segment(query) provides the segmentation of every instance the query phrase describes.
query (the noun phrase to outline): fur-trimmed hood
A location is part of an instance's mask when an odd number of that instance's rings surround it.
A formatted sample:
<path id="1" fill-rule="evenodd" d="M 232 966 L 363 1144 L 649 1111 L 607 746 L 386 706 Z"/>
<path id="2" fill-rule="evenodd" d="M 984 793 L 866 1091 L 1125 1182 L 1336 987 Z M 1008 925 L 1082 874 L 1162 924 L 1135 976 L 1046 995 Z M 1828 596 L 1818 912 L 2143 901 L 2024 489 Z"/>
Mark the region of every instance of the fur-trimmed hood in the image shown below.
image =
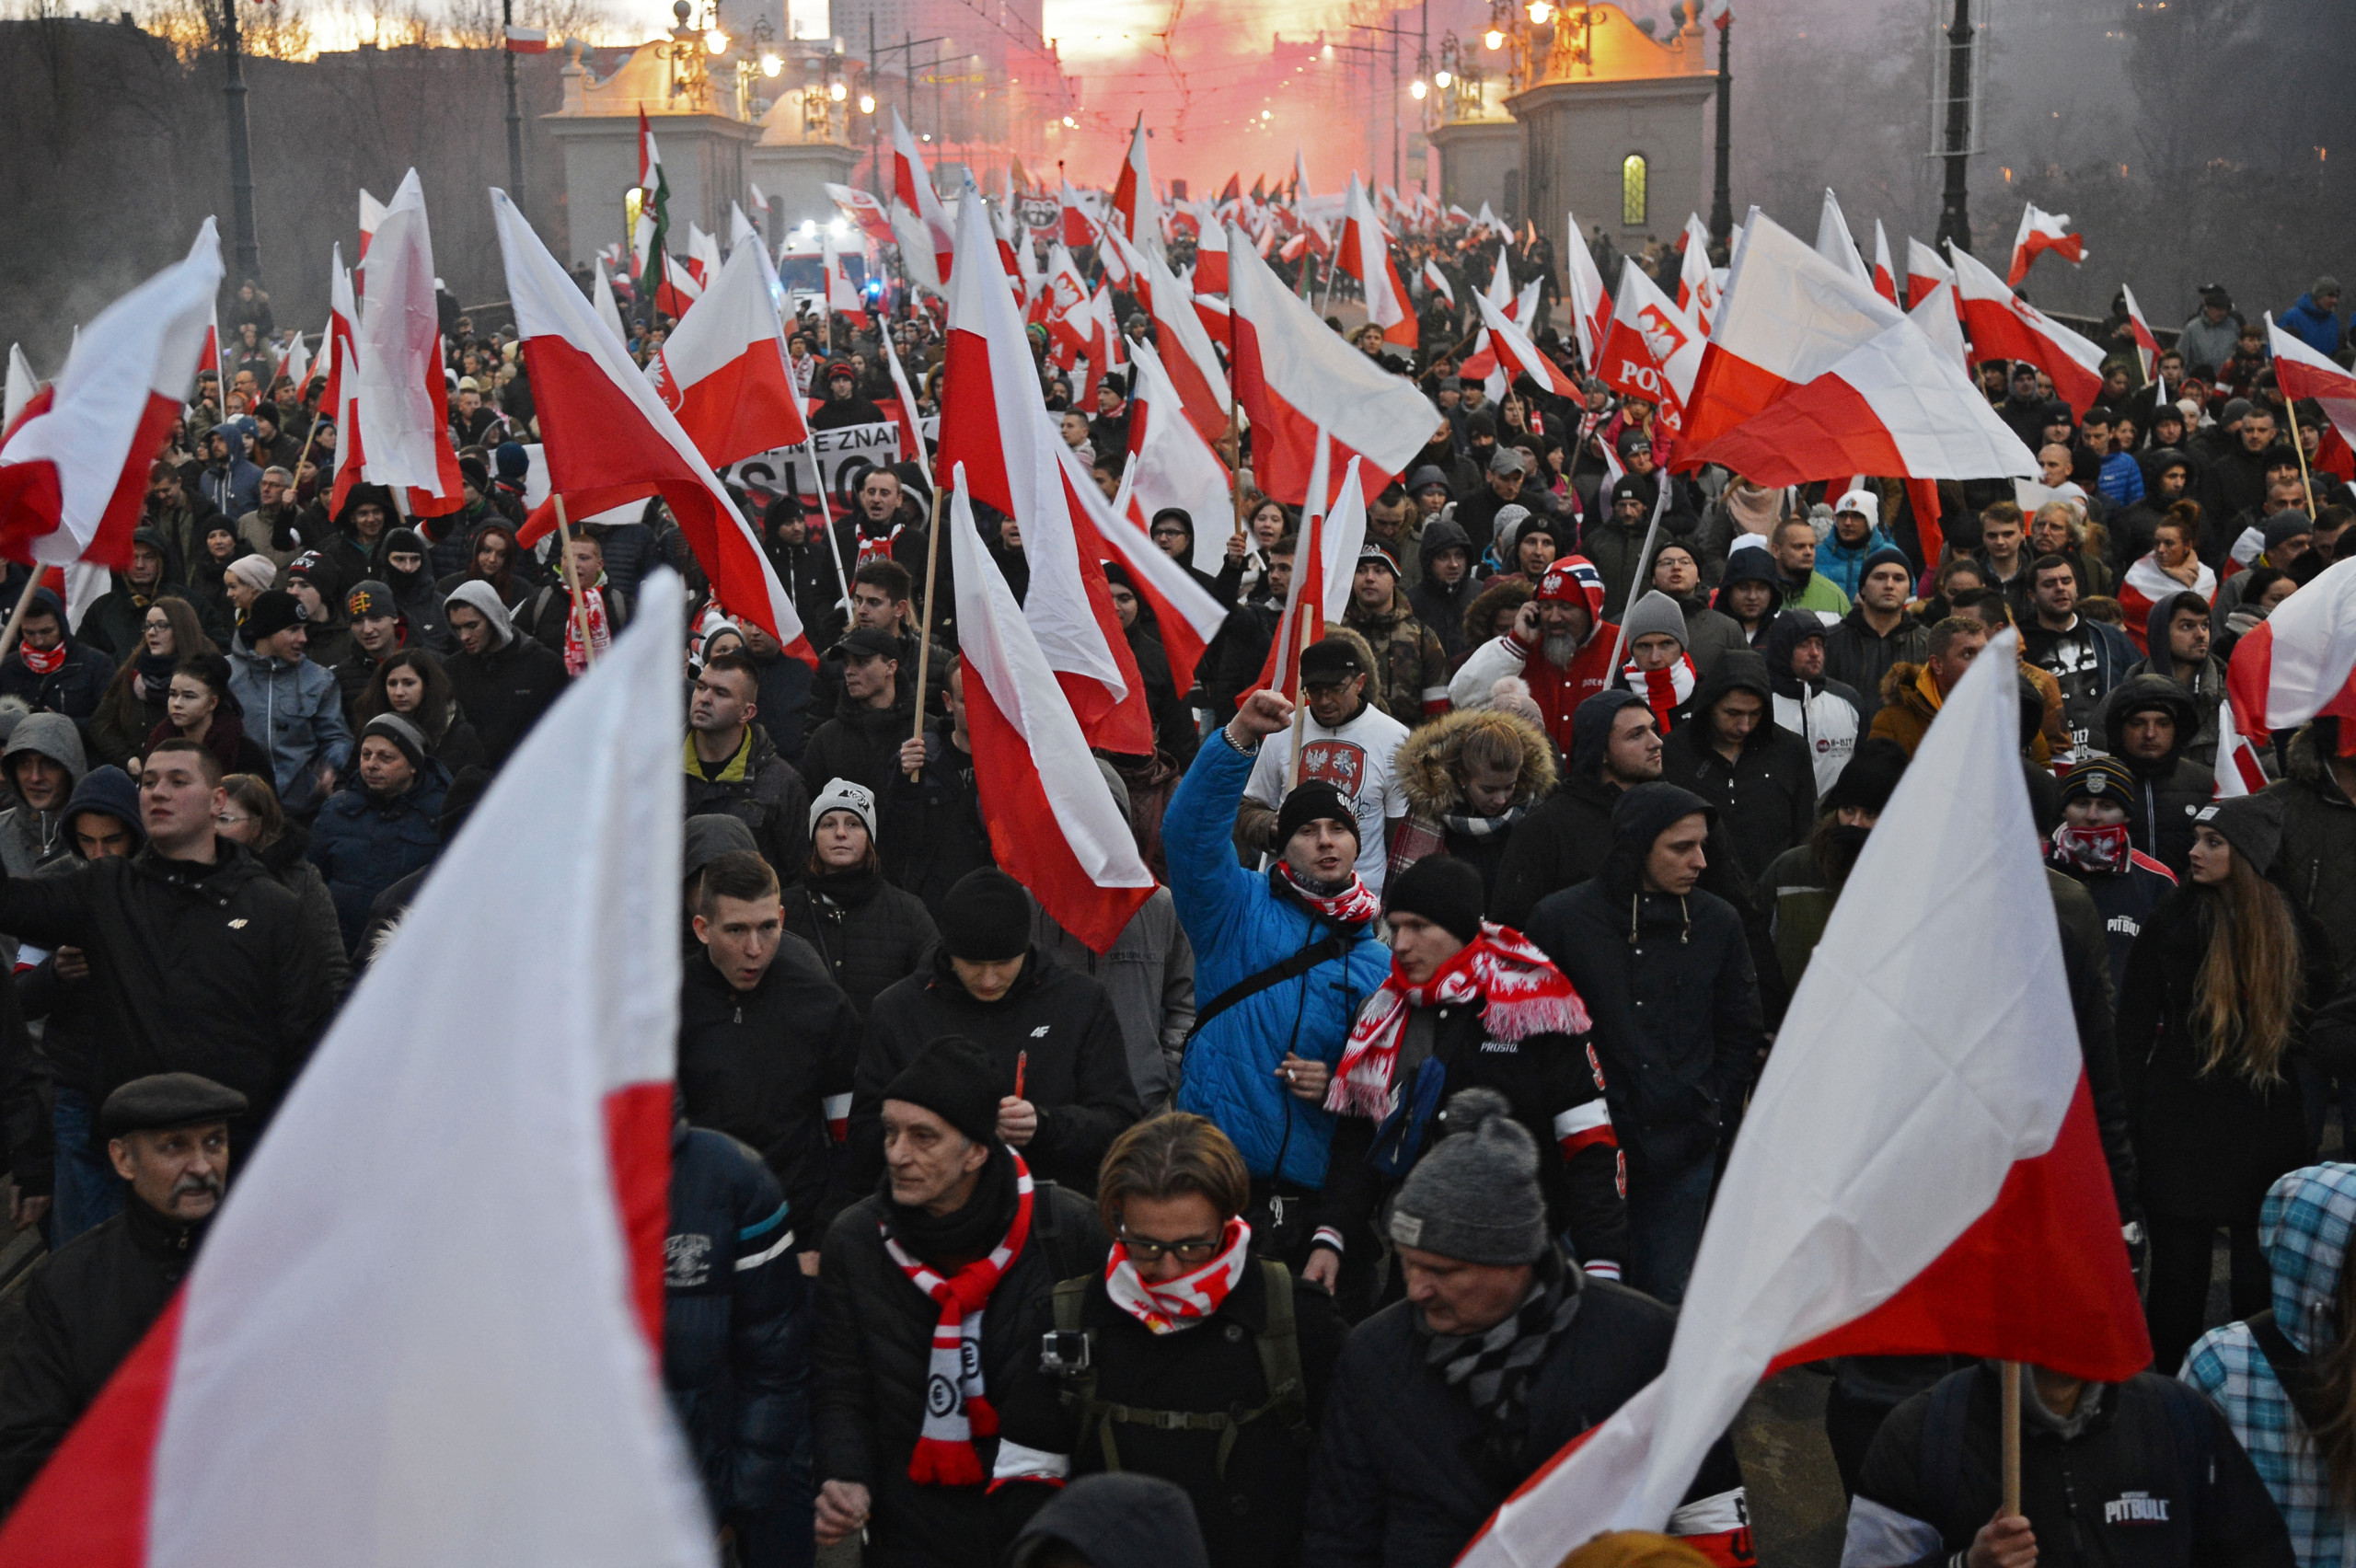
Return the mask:
<path id="1" fill-rule="evenodd" d="M 1394 766 L 1412 814 L 1432 821 L 1461 804 L 1461 788 L 1451 769 L 1467 738 L 1478 730 L 1508 733 L 1520 748 L 1522 757 L 1517 794 L 1533 802 L 1553 792 L 1558 776 L 1553 745 L 1542 731 L 1518 715 L 1485 707 L 1455 710 L 1413 731 L 1401 746 Z"/>

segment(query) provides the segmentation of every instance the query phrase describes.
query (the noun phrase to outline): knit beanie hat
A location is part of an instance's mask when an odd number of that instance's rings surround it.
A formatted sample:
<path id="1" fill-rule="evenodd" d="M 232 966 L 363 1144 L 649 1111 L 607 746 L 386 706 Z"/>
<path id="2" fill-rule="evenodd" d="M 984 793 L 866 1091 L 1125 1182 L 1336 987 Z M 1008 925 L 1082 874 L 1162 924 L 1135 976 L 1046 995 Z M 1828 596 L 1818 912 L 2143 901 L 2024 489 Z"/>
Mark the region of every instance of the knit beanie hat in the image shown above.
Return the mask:
<path id="1" fill-rule="evenodd" d="M 377 735 L 389 741 L 397 746 L 414 769 L 422 771 L 429 749 L 423 735 L 410 720 L 395 713 L 384 713 L 369 721 L 362 730 L 361 739 Z"/>
<path id="2" fill-rule="evenodd" d="M 1011 1090 L 1011 1081 L 1001 1075 L 986 1048 L 965 1036 L 947 1035 L 934 1039 L 884 1087 L 881 1099 L 903 1101 L 931 1111 L 976 1143 L 995 1143 L 999 1101 Z"/>
<path id="3" fill-rule="evenodd" d="M 257 592 L 268 591 L 277 579 L 277 566 L 269 557 L 259 554 L 250 554 L 233 560 L 225 570 L 225 576 Z"/>
<path id="4" fill-rule="evenodd" d="M 1887 737 L 1870 737 L 1861 742 L 1819 804 L 1820 813 L 1847 808 L 1861 810 L 1878 817 L 1887 807 L 1909 763 L 1909 755 L 1899 743 Z"/>
<path id="5" fill-rule="evenodd" d="M 1683 648 L 1689 636 L 1683 613 L 1675 601 L 1660 590 L 1648 590 L 1627 611 L 1623 624 L 1625 642 L 1632 652 L 1636 641 L 1643 636 L 1659 634 L 1670 636 Z"/>
<path id="6" fill-rule="evenodd" d="M 1450 1098 L 1439 1117 L 1447 1134 L 1416 1163 L 1399 1190 L 1389 1222 L 1390 1236 L 1395 1244 L 1472 1264 L 1509 1266 L 1533 1262 L 1549 1248 L 1544 1199 L 1538 1182 L 1538 1152 L 1530 1133 L 1514 1118 L 1507 1099 L 1492 1090 L 1473 1088 Z"/>
<path id="7" fill-rule="evenodd" d="M 243 628 L 249 646 L 257 646 L 263 640 L 302 622 L 300 605 L 290 592 L 273 589 L 260 594 L 247 612 Z"/>
<path id="8" fill-rule="evenodd" d="M 1480 871 L 1469 861 L 1442 854 L 1419 859 L 1391 880 L 1387 891 L 1387 910 L 1391 915 L 1408 914 L 1426 918 L 1468 943 L 1480 935 L 1485 891 Z"/>
<path id="9" fill-rule="evenodd" d="M 814 833 L 821 819 L 828 812 L 840 810 L 851 812 L 860 819 L 872 843 L 877 834 L 877 817 L 873 792 L 866 787 L 848 779 L 837 778 L 830 780 L 812 803 L 807 824 L 809 832 Z"/>
<path id="10" fill-rule="evenodd" d="M 1906 574 L 1911 586 L 1914 574 L 1912 562 L 1902 550 L 1891 546 L 1886 546 L 1870 552 L 1862 564 L 1859 578 L 1860 583 L 1882 564 L 1898 565 Z"/>
<path id="11" fill-rule="evenodd" d="M 2262 874 L 2272 866 L 2280 847 L 2283 825 L 2282 797 L 2270 790 L 2216 801 L 2200 810 L 2193 818 L 2195 826 L 2207 826 L 2227 841 L 2235 854 L 2246 860 L 2252 870 Z"/>
<path id="12" fill-rule="evenodd" d="M 2311 535 L 2315 529 L 2312 521 L 2304 512 L 2292 507 L 2273 515 L 2263 524 L 2262 537 L 2266 548 L 2269 549 L 2292 539 Z"/>
<path id="13" fill-rule="evenodd" d="M 2060 796 L 2064 804 L 2079 800 L 2108 800 L 2133 813 L 2140 790 L 2133 774 L 2114 757 L 2099 756 L 2074 765 L 2061 778 Z"/>
<path id="14" fill-rule="evenodd" d="M 941 943 L 950 956 L 978 963 L 1002 962 L 1022 956 L 1030 947 L 1031 906 L 1028 894 L 1015 879 L 996 868 L 985 867 L 965 874 L 943 896 L 939 923 Z"/>
<path id="15" fill-rule="evenodd" d="M 1322 780 L 1304 780 L 1288 794 L 1278 813 L 1276 844 L 1280 851 L 1303 826 L 1320 820 L 1334 820 L 1348 832 L 1355 841 L 1360 838 L 1358 824 L 1349 802 L 1332 783 Z"/>

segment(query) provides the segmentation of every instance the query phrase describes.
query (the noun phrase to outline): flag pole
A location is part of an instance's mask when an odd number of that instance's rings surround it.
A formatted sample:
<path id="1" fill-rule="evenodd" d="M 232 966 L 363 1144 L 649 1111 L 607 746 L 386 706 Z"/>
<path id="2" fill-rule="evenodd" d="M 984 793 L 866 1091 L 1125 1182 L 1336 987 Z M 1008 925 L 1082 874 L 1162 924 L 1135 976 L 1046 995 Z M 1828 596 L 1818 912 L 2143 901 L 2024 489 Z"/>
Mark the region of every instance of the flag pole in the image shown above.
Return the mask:
<path id="1" fill-rule="evenodd" d="M 2001 1388 L 2000 1418 L 2001 1499 L 1999 1517 L 2020 1517 L 2021 1486 L 2021 1362 L 2007 1360 L 2000 1362 Z"/>
<path id="2" fill-rule="evenodd" d="M 5 629 L 0 629 L 0 659 L 5 659 L 8 651 L 16 646 L 22 626 L 44 577 L 44 568 L 37 561 L 28 563 L 29 571 L 29 580 L 6 624 Z"/>
<path id="3" fill-rule="evenodd" d="M 1296 682 L 1296 698 L 1290 731 L 1291 748 L 1288 765 L 1287 793 L 1299 785 L 1307 709 L 1306 688 Z M 1294 652 L 1296 673 L 1299 655 L 1311 642 L 1310 633 L 1315 623 L 1312 617 L 1322 614 L 1322 586 L 1315 600 L 1303 595 L 1299 609 L 1300 618 Z M 1284 672 L 1277 672 L 1280 684 Z"/>
<path id="4" fill-rule="evenodd" d="M 922 609 L 919 624 L 919 648 L 913 705 L 915 716 L 913 739 L 922 742 L 925 721 L 925 694 L 930 664 L 931 611 L 935 587 L 945 487 L 936 482 L 927 548 Z M 911 779 L 920 777 L 918 773 L 910 773 Z"/>
<path id="5" fill-rule="evenodd" d="M 319 423 L 326 417 L 321 411 L 314 409 L 296 466 L 293 471 L 295 483 L 293 489 L 298 492 L 301 480 L 301 470 L 312 447 Z M 290 494 L 290 504 L 294 498 Z"/>
<path id="6" fill-rule="evenodd" d="M 596 652 L 591 634 L 591 624 L 570 548 L 572 539 L 562 494 L 559 492 L 553 496 L 560 542 L 561 573 L 572 599 L 572 614 L 584 651 L 584 668 L 594 667 Z"/>
<path id="7" fill-rule="evenodd" d="M 2284 407 L 2292 439 L 2293 449 L 2298 459 L 2308 515 L 2311 521 L 2316 513 L 2308 467 L 2300 435 L 2294 400 L 2286 398 Z"/>
<path id="8" fill-rule="evenodd" d="M 1243 538 L 1246 533 L 1245 509 L 1242 478 L 1243 467 L 1242 458 L 1240 398 L 1230 390 L 1230 415 L 1229 427 L 1233 466 L 1230 475 L 1233 515 L 1233 537 Z"/>
<path id="9" fill-rule="evenodd" d="M 1625 624 L 1634 600 L 1645 587 L 1648 563 L 1657 543 L 1672 479 L 1666 469 L 1656 469 L 1657 498 L 1653 514 L 1638 559 L 1638 568 L 1623 601 L 1611 655 L 1606 668 L 1607 685 L 1618 673 L 1626 638 Z"/>

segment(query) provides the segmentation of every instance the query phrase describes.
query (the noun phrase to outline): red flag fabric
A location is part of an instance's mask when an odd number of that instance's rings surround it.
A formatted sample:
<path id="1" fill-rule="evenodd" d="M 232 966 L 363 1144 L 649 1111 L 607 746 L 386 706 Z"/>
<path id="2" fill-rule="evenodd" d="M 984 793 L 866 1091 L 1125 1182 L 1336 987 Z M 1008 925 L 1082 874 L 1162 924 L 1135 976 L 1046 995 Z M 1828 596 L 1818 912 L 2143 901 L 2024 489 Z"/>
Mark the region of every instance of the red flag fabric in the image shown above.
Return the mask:
<path id="1" fill-rule="evenodd" d="M 1344 220 L 1338 263 L 1343 272 L 1359 281 L 1366 298 L 1369 321 L 1383 329 L 1384 341 L 1412 350 L 1417 341 L 1417 320 L 1390 256 L 1387 235 L 1355 171 L 1345 195 Z"/>
<path id="2" fill-rule="evenodd" d="M 903 262 L 910 265 L 910 275 L 922 286 L 940 294 L 950 281 L 953 248 L 953 231 L 927 167 L 895 106 L 892 110 L 893 157 L 892 199 L 899 213 L 906 214 L 910 226 L 904 233 L 895 221 L 895 231 L 902 242 Z"/>
<path id="3" fill-rule="evenodd" d="M 2096 344 L 2059 323 L 2012 293 L 2012 289 L 1969 252 L 1950 248 L 1950 260 L 1956 274 L 1961 314 L 1976 359 L 2000 358 L 2027 362 L 2047 372 L 2058 394 L 2081 419 L 2101 391 L 2103 352 Z"/>
<path id="4" fill-rule="evenodd" d="M 1143 260 L 1151 282 L 1149 309 L 1163 366 L 1190 421 L 1207 443 L 1215 443 L 1226 433 L 1230 422 L 1231 391 L 1211 339 L 1187 289 L 1172 274 L 1159 254 L 1149 252 Z"/>
<path id="5" fill-rule="evenodd" d="M 1707 340 L 1698 322 L 1669 298 L 1630 258 L 1625 264 L 1611 325 L 1597 359 L 1596 374 L 1617 391 L 1655 403 L 1662 424 L 1669 432 L 1683 434 L 1686 411 Z"/>
<path id="6" fill-rule="evenodd" d="M 798 444 L 810 439 L 796 385 L 784 359 L 776 304 L 768 283 L 765 253 L 757 240 L 737 245 L 707 290 L 669 335 L 646 371 L 648 376 L 707 463 L 716 469 L 754 455 Z"/>
<path id="7" fill-rule="evenodd" d="M 2085 250 L 2082 236 L 2065 233 L 2071 220 L 2068 214 L 2049 214 L 2030 203 L 2025 204 L 2006 280 L 2008 286 L 2016 287 L 2025 280 L 2037 256 L 2050 250 L 2075 267 L 2084 261 Z"/>
<path id="8" fill-rule="evenodd" d="M 1135 122 L 1126 155 L 1114 189 L 1112 204 L 1120 234 L 1134 246 L 1143 247 L 1149 236 L 1158 235 L 1156 202 L 1149 163 L 1146 134 L 1140 111 Z"/>
<path id="9" fill-rule="evenodd" d="M 358 417 L 365 451 L 365 478 L 409 490 L 409 512 L 420 515 L 443 515 L 464 506 L 463 487 L 447 423 L 447 383 L 438 327 L 434 261 L 420 180 L 410 168 L 384 213 L 364 265 L 363 313 L 357 325 Z"/>

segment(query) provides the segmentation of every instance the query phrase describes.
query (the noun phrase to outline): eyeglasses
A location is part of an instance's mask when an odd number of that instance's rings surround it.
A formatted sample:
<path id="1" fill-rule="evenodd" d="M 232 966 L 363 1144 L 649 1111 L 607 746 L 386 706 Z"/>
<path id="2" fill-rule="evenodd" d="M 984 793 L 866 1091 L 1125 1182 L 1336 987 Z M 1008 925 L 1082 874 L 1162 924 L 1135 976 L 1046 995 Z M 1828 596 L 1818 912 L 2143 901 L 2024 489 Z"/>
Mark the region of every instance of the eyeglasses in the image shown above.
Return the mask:
<path id="1" fill-rule="evenodd" d="M 217 827 L 227 828 L 244 824 L 251 820 L 250 816 L 233 813 L 222 813 L 216 815 L 214 820 Z"/>
<path id="2" fill-rule="evenodd" d="M 1165 1256 L 1175 1256 L 1182 1263 L 1195 1264 L 1206 1262 L 1218 1254 L 1222 1244 L 1220 1239 L 1166 1242 L 1134 1237 L 1124 1229 L 1121 1235 L 1122 1245 L 1134 1262 L 1146 1263 L 1156 1262 Z"/>

